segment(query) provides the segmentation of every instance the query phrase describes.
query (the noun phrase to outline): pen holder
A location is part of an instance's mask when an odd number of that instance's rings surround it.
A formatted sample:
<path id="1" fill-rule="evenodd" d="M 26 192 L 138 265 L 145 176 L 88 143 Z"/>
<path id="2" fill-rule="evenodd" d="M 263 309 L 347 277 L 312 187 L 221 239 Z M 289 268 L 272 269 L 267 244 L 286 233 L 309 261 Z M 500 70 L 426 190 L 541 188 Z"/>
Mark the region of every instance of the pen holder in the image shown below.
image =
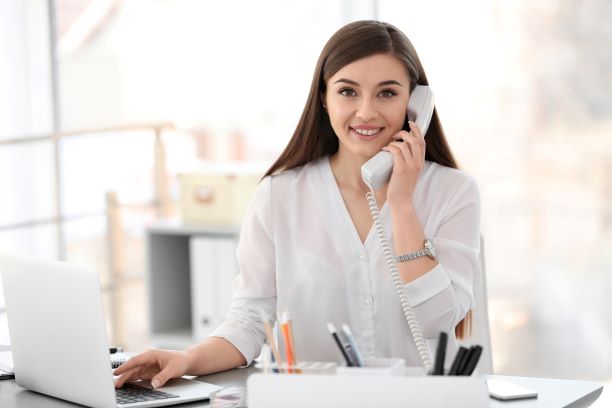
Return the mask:
<path id="1" fill-rule="evenodd" d="M 265 371 L 267 368 L 271 373 L 275 370 L 280 374 L 335 374 L 338 367 L 336 363 L 332 362 L 302 362 L 290 366 L 286 363 L 280 364 L 280 366 L 275 363 L 270 363 L 266 369 L 265 365 L 261 362 L 256 362 L 255 368 Z"/>
<path id="2" fill-rule="evenodd" d="M 341 366 L 337 368 L 337 375 L 388 375 L 397 376 L 406 375 L 405 359 L 385 358 L 380 358 L 378 359 L 368 359 L 364 360 L 364 367 L 349 367 Z"/>

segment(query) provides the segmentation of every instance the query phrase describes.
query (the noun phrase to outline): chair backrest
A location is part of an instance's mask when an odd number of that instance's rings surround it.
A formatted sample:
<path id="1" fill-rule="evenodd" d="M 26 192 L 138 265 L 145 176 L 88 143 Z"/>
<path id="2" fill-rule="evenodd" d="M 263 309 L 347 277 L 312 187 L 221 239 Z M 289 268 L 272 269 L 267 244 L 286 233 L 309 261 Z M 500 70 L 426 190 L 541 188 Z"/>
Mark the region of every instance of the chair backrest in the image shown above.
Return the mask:
<path id="1" fill-rule="evenodd" d="M 481 374 L 493 374 L 493 368 L 490 329 L 488 309 L 487 287 L 486 278 L 485 249 L 483 237 L 481 235 L 480 244 L 480 254 L 481 276 L 479 281 L 474 288 L 474 294 L 476 306 L 472 313 L 472 326 L 470 336 L 459 342 L 461 344 L 467 346 L 475 344 L 479 344 L 484 348 L 478 366 L 478 372 Z"/>

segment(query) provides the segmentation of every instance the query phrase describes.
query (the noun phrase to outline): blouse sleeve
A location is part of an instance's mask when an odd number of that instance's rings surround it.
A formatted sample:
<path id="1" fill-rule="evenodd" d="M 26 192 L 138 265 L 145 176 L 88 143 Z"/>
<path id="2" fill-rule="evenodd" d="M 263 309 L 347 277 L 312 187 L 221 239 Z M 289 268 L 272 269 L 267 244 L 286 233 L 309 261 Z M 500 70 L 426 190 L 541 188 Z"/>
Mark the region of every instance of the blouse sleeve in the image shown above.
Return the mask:
<path id="1" fill-rule="evenodd" d="M 272 235 L 271 202 L 271 177 L 268 176 L 261 181 L 253 195 L 242 222 L 240 236 L 236 252 L 239 269 L 239 273 L 233 283 L 233 294 L 230 308 L 223 322 L 213 332 L 209 337 L 221 337 L 233 344 L 243 355 L 249 365 L 260 352 L 265 336 L 263 325 L 260 315 L 262 310 L 266 311 L 269 316 L 274 316 L 276 307 L 275 252 Z"/>
<path id="2" fill-rule="evenodd" d="M 474 306 L 473 288 L 480 276 L 481 270 L 479 259 L 480 243 L 480 194 L 475 180 L 471 177 L 466 179 L 456 193 L 451 197 L 435 234 L 432 240 L 437 253 L 438 265 L 429 272 L 415 280 L 405 285 L 406 294 L 415 311 L 426 337 L 435 337 L 440 331 L 451 332 Z"/>

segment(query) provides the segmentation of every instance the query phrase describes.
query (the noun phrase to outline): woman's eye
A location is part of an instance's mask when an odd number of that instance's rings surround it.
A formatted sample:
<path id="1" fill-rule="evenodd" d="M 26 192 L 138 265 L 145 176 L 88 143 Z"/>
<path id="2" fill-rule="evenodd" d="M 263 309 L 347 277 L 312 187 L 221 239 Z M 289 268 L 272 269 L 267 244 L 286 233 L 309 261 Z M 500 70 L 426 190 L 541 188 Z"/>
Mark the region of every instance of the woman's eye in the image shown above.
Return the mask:
<path id="1" fill-rule="evenodd" d="M 395 96 L 397 93 L 395 91 L 391 90 L 382 90 L 380 93 L 381 96 L 385 98 L 389 98 Z"/>
<path id="2" fill-rule="evenodd" d="M 341 88 L 338 93 L 343 96 L 355 96 L 355 94 L 356 94 L 354 90 L 350 88 Z"/>

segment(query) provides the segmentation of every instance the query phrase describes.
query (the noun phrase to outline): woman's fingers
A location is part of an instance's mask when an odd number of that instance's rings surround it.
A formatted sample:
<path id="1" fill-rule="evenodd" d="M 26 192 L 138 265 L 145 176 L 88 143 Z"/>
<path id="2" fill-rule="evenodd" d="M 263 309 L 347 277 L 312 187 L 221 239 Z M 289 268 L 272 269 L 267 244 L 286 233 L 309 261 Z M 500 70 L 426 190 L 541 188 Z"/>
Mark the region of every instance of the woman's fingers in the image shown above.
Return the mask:
<path id="1" fill-rule="evenodd" d="M 150 351 L 148 351 L 137 355 L 131 358 L 127 361 L 114 370 L 113 374 L 117 376 L 123 373 L 143 364 L 151 363 L 155 361 Z"/>
<path id="2" fill-rule="evenodd" d="M 119 377 L 115 379 L 115 387 L 118 388 L 122 387 L 125 382 L 129 381 L 138 377 L 137 374 L 138 369 L 139 371 L 139 367 L 135 367 L 119 376 Z"/>
<path id="3" fill-rule="evenodd" d="M 146 366 L 142 365 L 133 368 L 133 369 L 126 372 L 119 377 L 115 380 L 115 384 L 116 388 L 120 388 L 125 382 L 141 380 L 147 380 L 153 378 L 160 373 L 161 368 L 156 365 L 150 365 Z"/>
<path id="4" fill-rule="evenodd" d="M 158 374 L 161 369 L 161 364 L 156 354 L 156 350 L 149 350 L 130 359 L 114 370 L 113 375 L 119 376 L 115 382 L 115 386 L 118 388 L 128 381 L 144 379 L 149 379 Z"/>
<path id="5" fill-rule="evenodd" d="M 393 167 L 393 171 L 397 171 L 401 168 L 405 167 L 405 162 L 404 155 L 401 150 L 396 144 L 396 141 L 383 148 L 383 150 L 387 151 L 392 154 L 393 158 L 394 165 Z"/>
<path id="6" fill-rule="evenodd" d="M 415 164 L 419 164 L 419 162 L 422 162 L 423 151 L 424 151 L 416 136 L 411 132 L 401 131 L 396 134 L 395 137 L 398 141 L 391 142 L 389 146 L 393 145 L 400 149 L 404 158 L 405 164 L 410 166 L 414 163 Z"/>
<path id="7" fill-rule="evenodd" d="M 153 377 L 151 383 L 154 388 L 158 388 L 164 385 L 168 380 L 173 378 L 180 377 L 182 374 L 178 368 L 173 362 L 169 362 L 160 372 Z"/>
<path id="8" fill-rule="evenodd" d="M 420 128 L 415 122 L 411 121 L 409 121 L 410 133 L 412 134 L 419 139 L 424 139 L 424 137 Z"/>
<path id="9" fill-rule="evenodd" d="M 415 140 L 418 146 L 419 146 L 421 162 L 424 162 L 425 158 L 426 148 L 426 143 L 424 137 L 420 128 L 415 122 L 409 121 L 409 126 L 411 130 L 410 134 L 413 140 Z"/>
<path id="10" fill-rule="evenodd" d="M 115 381 L 116 389 L 122 386 L 129 381 L 152 379 L 151 383 L 154 388 L 158 388 L 164 385 L 169 379 L 179 377 L 185 374 L 187 367 L 187 359 L 185 355 L 179 352 L 163 350 L 151 350 L 134 357 L 114 371 L 114 375 L 120 375 Z"/>

